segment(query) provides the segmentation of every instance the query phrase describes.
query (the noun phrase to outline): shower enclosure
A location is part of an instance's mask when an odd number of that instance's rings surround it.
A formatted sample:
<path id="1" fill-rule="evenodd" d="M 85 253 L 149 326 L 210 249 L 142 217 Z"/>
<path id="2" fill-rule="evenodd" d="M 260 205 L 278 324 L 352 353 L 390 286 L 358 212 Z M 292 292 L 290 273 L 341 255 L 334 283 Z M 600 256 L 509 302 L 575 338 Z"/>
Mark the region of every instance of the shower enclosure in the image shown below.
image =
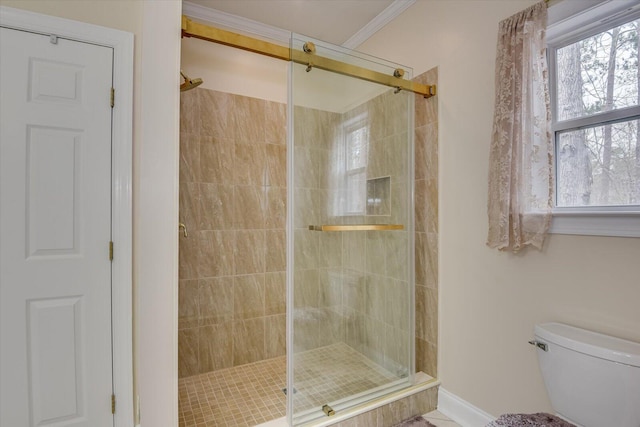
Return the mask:
<path id="1" fill-rule="evenodd" d="M 433 375 L 436 369 L 425 369 L 425 336 L 435 335 L 435 322 L 426 324 L 424 277 L 415 287 L 415 230 L 421 243 L 428 231 L 420 221 L 414 226 L 414 183 L 425 182 L 426 175 L 414 182 L 414 131 L 426 136 L 425 111 L 418 113 L 420 130 L 414 126 L 414 108 L 425 109 L 414 92 L 434 96 L 435 87 L 412 83 L 412 69 L 299 35 L 292 35 L 289 47 L 270 44 L 183 19 L 183 35 L 224 43 L 290 61 L 286 104 L 208 89 L 201 87 L 183 93 L 181 106 L 180 236 L 180 279 L 179 358 L 181 426 L 210 425 L 252 426 L 285 415 L 288 426 L 311 425 L 368 405 L 416 384 L 416 351 L 419 369 Z M 418 248 L 418 272 L 425 270 L 424 252 Z M 424 217 L 424 200 L 418 199 L 420 218 Z M 185 78 L 193 88 L 202 80 Z M 415 305 L 423 308 L 416 324 Z M 425 175 L 424 164 L 417 174 Z"/>
<path id="2" fill-rule="evenodd" d="M 413 160 L 413 120 L 414 93 L 318 68 L 315 61 L 333 61 L 348 73 L 351 67 L 411 79 L 410 69 L 294 34 L 291 41 L 291 51 L 310 53 L 309 61 L 290 62 L 288 115 L 288 134 L 287 313 L 287 367 L 288 415 L 290 425 L 299 425 L 373 399 L 410 385 L 414 371 L 414 323 Z"/>

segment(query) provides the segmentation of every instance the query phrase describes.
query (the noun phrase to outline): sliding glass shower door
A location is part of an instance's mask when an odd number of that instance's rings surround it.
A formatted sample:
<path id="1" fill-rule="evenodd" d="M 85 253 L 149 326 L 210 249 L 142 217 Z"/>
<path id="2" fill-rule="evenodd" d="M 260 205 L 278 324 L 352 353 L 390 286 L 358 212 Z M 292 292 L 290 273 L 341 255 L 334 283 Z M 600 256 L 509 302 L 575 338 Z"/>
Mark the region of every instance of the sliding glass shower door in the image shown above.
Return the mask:
<path id="1" fill-rule="evenodd" d="M 345 75 L 367 71 L 410 78 L 412 70 L 301 36 L 292 37 L 292 54 L 299 56 L 291 62 L 289 99 L 288 200 L 288 386 L 288 414 L 290 425 L 299 425 L 346 409 L 409 385 L 414 372 L 413 290 L 414 276 L 413 207 L 413 93 Z M 324 70 L 328 65 L 345 73 Z"/>

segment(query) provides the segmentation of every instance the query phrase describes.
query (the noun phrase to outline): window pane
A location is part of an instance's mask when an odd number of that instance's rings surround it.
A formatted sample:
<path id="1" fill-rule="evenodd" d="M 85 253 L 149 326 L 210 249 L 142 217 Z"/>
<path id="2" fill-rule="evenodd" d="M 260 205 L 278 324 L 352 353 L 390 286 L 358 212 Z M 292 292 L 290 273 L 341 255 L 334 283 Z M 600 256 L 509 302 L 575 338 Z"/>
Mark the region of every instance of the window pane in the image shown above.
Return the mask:
<path id="1" fill-rule="evenodd" d="M 368 133 L 368 127 L 361 127 L 349 132 L 347 139 L 347 170 L 352 170 L 361 168 L 367 166 L 367 155 Z"/>
<path id="2" fill-rule="evenodd" d="M 636 20 L 603 32 L 562 48 L 556 51 L 557 73 L 557 121 L 573 119 L 622 108 L 639 105 L 638 51 L 640 20 Z"/>
<path id="3" fill-rule="evenodd" d="M 557 157 L 557 207 L 580 206 L 640 205 L 640 120 L 637 119 L 618 123 L 577 130 L 558 133 L 556 153 Z"/>
<path id="4" fill-rule="evenodd" d="M 347 214 L 356 214 L 363 215 L 365 214 L 366 200 L 366 172 L 361 172 L 347 175 L 346 202 L 346 206 Z"/>

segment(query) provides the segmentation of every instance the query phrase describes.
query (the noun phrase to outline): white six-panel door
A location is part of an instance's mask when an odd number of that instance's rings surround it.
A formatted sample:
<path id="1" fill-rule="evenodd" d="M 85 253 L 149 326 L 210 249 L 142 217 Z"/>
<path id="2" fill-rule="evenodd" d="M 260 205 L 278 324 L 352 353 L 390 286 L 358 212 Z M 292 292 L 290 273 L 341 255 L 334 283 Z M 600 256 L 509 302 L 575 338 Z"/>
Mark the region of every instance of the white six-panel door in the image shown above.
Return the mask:
<path id="1" fill-rule="evenodd" d="M 113 52 L 111 48 L 16 30 L 0 28 L 0 370 L 0 427 L 54 426 L 103 427 L 114 425 L 110 402 L 112 393 L 111 268 L 108 251 L 111 232 L 111 109 L 109 100 L 112 83 Z"/>

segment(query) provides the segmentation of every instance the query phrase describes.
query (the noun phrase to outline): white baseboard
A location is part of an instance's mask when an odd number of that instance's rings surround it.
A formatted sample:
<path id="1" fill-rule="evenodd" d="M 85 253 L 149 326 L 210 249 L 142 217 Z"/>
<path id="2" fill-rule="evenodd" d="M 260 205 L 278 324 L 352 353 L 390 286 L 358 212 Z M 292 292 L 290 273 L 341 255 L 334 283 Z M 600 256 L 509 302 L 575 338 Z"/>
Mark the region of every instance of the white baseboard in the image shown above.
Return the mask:
<path id="1" fill-rule="evenodd" d="M 495 420 L 494 417 L 455 395 L 440 387 L 438 395 L 438 411 L 445 415 L 463 427 L 484 427 L 489 423 Z"/>

